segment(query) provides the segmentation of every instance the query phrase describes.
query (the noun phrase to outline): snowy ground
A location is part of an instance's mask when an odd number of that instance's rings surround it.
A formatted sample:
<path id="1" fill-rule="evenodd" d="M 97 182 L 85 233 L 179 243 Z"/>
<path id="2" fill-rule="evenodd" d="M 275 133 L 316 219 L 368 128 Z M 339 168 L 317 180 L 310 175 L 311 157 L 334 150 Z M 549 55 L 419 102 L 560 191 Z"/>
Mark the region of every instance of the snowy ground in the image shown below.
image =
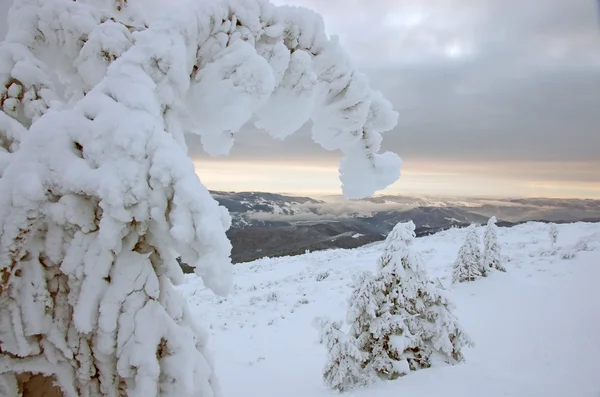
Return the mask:
<path id="1" fill-rule="evenodd" d="M 417 240 L 413 248 L 422 253 L 431 276 L 436 277 L 448 288 L 457 306 L 456 313 L 476 345 L 466 351 L 466 364 L 419 371 L 392 382 L 382 382 L 347 394 L 359 397 L 407 396 L 480 397 L 512 396 L 535 397 L 600 397 L 600 243 L 600 224 L 577 224 L 559 225 L 558 251 L 551 254 L 547 224 L 530 223 L 509 229 L 499 228 L 499 237 L 508 273 L 495 273 L 488 278 L 455 287 L 450 286 L 452 264 L 465 235 L 465 230 L 451 230 Z M 344 319 L 353 275 L 363 270 L 373 269 L 381 248 L 381 243 L 357 249 L 320 252 L 289 258 L 266 259 L 235 266 L 235 288 L 227 299 L 217 298 L 205 289 L 200 280 L 193 276 L 180 288 L 198 319 L 212 334 L 210 342 L 225 397 L 257 396 L 264 397 L 319 397 L 336 394 L 324 386 L 320 373 L 325 361 L 325 348 L 317 343 L 317 331 L 311 324 L 315 316 L 328 316 L 334 319 Z M 580 241 L 586 242 L 588 251 L 579 251 L 570 260 L 561 257 Z"/>

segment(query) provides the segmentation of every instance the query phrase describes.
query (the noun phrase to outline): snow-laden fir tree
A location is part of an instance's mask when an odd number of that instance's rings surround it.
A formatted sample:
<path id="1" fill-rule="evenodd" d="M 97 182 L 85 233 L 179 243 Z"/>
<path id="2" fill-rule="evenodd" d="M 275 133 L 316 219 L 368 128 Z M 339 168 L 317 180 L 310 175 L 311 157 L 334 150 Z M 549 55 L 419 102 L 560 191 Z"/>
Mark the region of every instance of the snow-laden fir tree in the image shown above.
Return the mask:
<path id="1" fill-rule="evenodd" d="M 548 231 L 551 244 L 551 249 L 553 249 L 555 244 L 556 244 L 559 233 L 557 226 L 553 223 L 552 222 L 549 226 L 549 230 Z"/>
<path id="2" fill-rule="evenodd" d="M 488 221 L 484 234 L 483 266 L 485 270 L 494 269 L 504 272 L 507 271 L 501 262 L 501 250 L 499 242 L 498 243 L 497 227 L 496 223 L 497 221 L 495 217 L 491 217 Z"/>
<path id="3" fill-rule="evenodd" d="M 303 8 L 277 7 L 263 0 L 230 0 L 169 2 L 171 9 L 150 10 L 142 0 L 17 0 L 10 11 L 8 35 L 0 47 L 0 359 L 0 390 L 9 395 L 80 397 L 103 396 L 151 397 L 155 396 L 208 397 L 220 395 L 212 362 L 206 352 L 207 334 L 197 326 L 173 286 L 184 278 L 175 258 L 180 255 L 216 294 L 226 294 L 231 284 L 230 244 L 225 235 L 231 218 L 202 185 L 187 154 L 185 133 L 199 134 L 207 154 L 228 154 L 236 133 L 252 118 L 275 138 L 284 138 L 311 119 L 313 139 L 327 150 L 341 150 L 340 176 L 345 197 L 365 197 L 398 179 L 401 160 L 393 153 L 378 154 L 383 132 L 393 129 L 398 115 L 378 92 L 371 90 L 365 77 L 354 69 L 336 39 L 327 38 L 321 17 Z"/>
<path id="4" fill-rule="evenodd" d="M 463 244 L 460 248 L 456 259 L 453 266 L 453 283 L 456 283 L 468 281 L 473 281 L 482 276 L 486 276 L 488 271 L 483 265 L 481 254 L 479 237 L 475 225 L 471 225 L 467 230 L 466 238 Z"/>
<path id="5" fill-rule="evenodd" d="M 320 322 L 320 343 L 323 343 L 326 347 L 328 355 L 327 361 L 323 371 L 323 377 L 326 385 L 335 390 L 342 392 L 350 390 L 356 387 L 365 385 L 370 381 L 363 368 L 363 364 L 367 357 L 365 353 L 358 349 L 354 339 L 341 330 L 342 322 L 333 322 L 325 320 Z"/>
<path id="6" fill-rule="evenodd" d="M 387 237 L 383 253 L 378 262 L 376 275 L 364 274 L 356 278 L 347 319 L 351 326 L 351 336 L 355 338 L 359 349 L 367 354 L 367 359 L 363 365 L 366 377 L 373 373 L 384 379 L 394 379 L 411 371 L 427 368 L 436 363 L 455 363 L 463 361 L 462 348 L 471 342 L 462 330 L 452 312 L 453 305 L 441 290 L 428 277 L 420 256 L 409 248 L 414 238 L 414 222 L 410 222 L 398 224 Z"/>

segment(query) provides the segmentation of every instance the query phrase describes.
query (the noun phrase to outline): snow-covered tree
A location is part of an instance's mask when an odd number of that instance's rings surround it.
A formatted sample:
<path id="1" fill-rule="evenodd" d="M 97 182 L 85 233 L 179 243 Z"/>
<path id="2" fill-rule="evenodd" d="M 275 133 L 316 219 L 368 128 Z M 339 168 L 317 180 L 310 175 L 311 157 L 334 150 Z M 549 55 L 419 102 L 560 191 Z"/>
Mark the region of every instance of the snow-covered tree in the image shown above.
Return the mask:
<path id="1" fill-rule="evenodd" d="M 491 217 L 488 221 L 484 234 L 483 268 L 489 271 L 489 269 L 494 269 L 505 272 L 506 270 L 501 261 L 501 251 L 498 239 L 496 221 L 497 223 L 496 217 Z"/>
<path id="2" fill-rule="evenodd" d="M 275 138 L 282 138 L 312 119 L 312 138 L 327 150 L 341 150 L 340 176 L 345 197 L 365 197 L 397 180 L 401 161 L 392 153 L 378 154 L 382 133 L 395 127 L 398 116 L 381 94 L 370 89 L 366 78 L 352 67 L 336 39 L 327 37 L 321 17 L 305 9 L 274 6 L 264 0 L 222 0 L 173 3 L 172 9 L 150 14 L 141 0 L 17 0 L 9 13 L 9 33 L 0 47 L 0 299 L 0 389 L 11 395 L 79 397 L 104 396 L 220 396 L 211 359 L 206 351 L 207 334 L 197 326 L 173 286 L 184 279 L 176 259 L 180 255 L 216 294 L 227 294 L 231 284 L 230 244 L 225 235 L 231 218 L 202 185 L 187 154 L 185 133 L 200 134 L 205 152 L 212 155 L 227 154 L 237 133 L 251 118 Z"/>
<path id="3" fill-rule="evenodd" d="M 326 345 L 328 354 L 328 358 L 323 371 L 323 377 L 326 385 L 333 389 L 343 392 L 350 390 L 358 386 L 366 385 L 370 380 L 368 376 L 362 368 L 363 364 L 367 357 L 365 353 L 358 349 L 356 345 L 356 341 L 341 330 L 342 322 L 333 322 L 324 320 L 320 323 L 321 331 L 320 342 Z"/>
<path id="4" fill-rule="evenodd" d="M 440 289 L 428 277 L 420 256 L 409 248 L 414 238 L 414 222 L 397 224 L 386 240 L 384 251 L 378 262 L 378 270 L 374 276 L 366 273 L 356 278 L 347 319 L 351 326 L 351 336 L 356 339 L 359 349 L 365 352 L 368 357 L 364 364 L 364 368 L 367 373 L 374 373 L 385 379 L 393 379 L 406 374 L 410 371 L 429 367 L 433 364 L 441 362 L 452 363 L 463 361 L 462 348 L 471 343 L 452 313 L 453 305 Z"/>
<path id="5" fill-rule="evenodd" d="M 475 225 L 471 225 L 468 229 L 464 243 L 460 248 L 456 259 L 453 266 L 453 283 L 469 281 L 473 281 L 482 276 L 486 276 L 489 268 L 482 265 L 481 251 L 479 244 L 479 237 Z"/>
<path id="6" fill-rule="evenodd" d="M 557 226 L 553 223 L 552 222 L 549 226 L 549 236 L 551 244 L 551 248 L 553 249 L 555 244 L 556 244 L 559 233 Z"/>

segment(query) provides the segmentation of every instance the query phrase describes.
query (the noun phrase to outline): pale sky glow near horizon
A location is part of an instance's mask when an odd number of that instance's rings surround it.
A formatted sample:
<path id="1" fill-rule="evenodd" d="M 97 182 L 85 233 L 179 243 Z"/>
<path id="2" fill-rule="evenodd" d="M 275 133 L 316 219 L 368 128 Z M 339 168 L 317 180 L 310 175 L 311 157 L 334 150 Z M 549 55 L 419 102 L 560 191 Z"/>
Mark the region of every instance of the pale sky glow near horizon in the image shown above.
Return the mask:
<path id="1" fill-rule="evenodd" d="M 307 6 L 323 16 L 328 33 L 337 35 L 359 70 L 366 73 L 375 89 L 381 90 L 400 114 L 398 127 L 384 135 L 383 149 L 397 152 L 404 161 L 401 179 L 380 194 L 499 197 L 527 197 L 600 198 L 600 31 L 595 0 L 479 0 L 275 0 L 276 4 Z M 307 126 L 282 142 L 270 139 L 265 133 L 251 129 L 240 131 L 230 157 L 210 158 L 202 152 L 198 139 L 190 137 L 190 151 L 201 179 L 209 189 L 233 191 L 263 191 L 298 194 L 341 194 L 337 168 L 340 154 L 325 151 L 312 142 Z"/>
<path id="2" fill-rule="evenodd" d="M 377 194 L 393 194 L 415 196 L 480 197 L 544 197 L 567 198 L 600 198 L 600 186 L 594 181 L 593 165 L 575 163 L 563 165 L 572 169 L 552 170 L 558 164 L 530 163 L 501 164 L 471 163 L 441 163 L 409 161 L 404 164 L 402 177 L 395 184 Z M 230 191 L 254 191 L 314 196 L 339 195 L 341 191 L 335 161 L 322 163 L 278 162 L 231 161 L 225 157 L 222 161 L 195 162 L 197 173 L 204 184 L 211 190 Z M 573 173 L 577 173 L 591 180 L 574 182 L 564 179 Z M 531 179 L 530 174 L 539 177 Z"/>

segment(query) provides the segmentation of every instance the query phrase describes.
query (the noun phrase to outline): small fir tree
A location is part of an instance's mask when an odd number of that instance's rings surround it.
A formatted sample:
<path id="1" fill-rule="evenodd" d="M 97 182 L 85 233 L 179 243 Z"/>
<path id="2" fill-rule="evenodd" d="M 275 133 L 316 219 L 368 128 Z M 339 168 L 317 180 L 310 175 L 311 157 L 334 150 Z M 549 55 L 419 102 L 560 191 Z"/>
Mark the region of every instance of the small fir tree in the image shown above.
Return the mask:
<path id="1" fill-rule="evenodd" d="M 559 232 L 557 227 L 556 224 L 552 223 L 549 228 L 549 235 L 551 243 L 551 248 L 553 249 L 555 244 L 556 244 Z"/>
<path id="2" fill-rule="evenodd" d="M 473 281 L 482 276 L 486 276 L 487 272 L 482 265 L 480 248 L 479 247 L 479 238 L 475 226 L 471 225 L 468 230 L 465 241 L 461 247 L 453 267 L 453 283 L 469 281 Z"/>
<path id="3" fill-rule="evenodd" d="M 366 272 L 355 278 L 355 285 L 350 300 L 350 308 L 348 313 L 347 320 L 351 325 L 351 335 L 356 341 L 359 348 L 367 354 L 367 359 L 364 364 L 367 373 L 374 373 L 387 378 L 394 378 L 398 376 L 395 363 L 400 361 L 400 352 L 396 351 L 390 340 L 390 336 L 402 334 L 409 335 L 401 316 L 394 316 L 391 312 L 391 301 L 388 296 L 391 285 L 386 285 L 383 274 L 380 273 L 374 276 Z M 408 368 L 402 370 L 402 375 L 408 372 Z"/>
<path id="4" fill-rule="evenodd" d="M 321 330 L 320 342 L 326 345 L 328 353 L 328 359 L 323 371 L 323 378 L 325 382 L 330 388 L 343 392 L 350 390 L 356 387 L 365 385 L 369 382 L 369 378 L 362 368 L 362 364 L 366 359 L 365 353 L 358 349 L 356 345 L 356 340 L 350 337 L 341 330 L 342 322 L 333 322 L 324 320 L 320 322 Z"/>
<path id="5" fill-rule="evenodd" d="M 351 326 L 351 336 L 356 339 L 358 348 L 366 353 L 368 357 L 363 366 L 367 373 L 374 373 L 385 379 L 394 379 L 411 371 L 429 367 L 436 362 L 454 363 L 463 361 L 462 348 L 471 342 L 461 329 L 452 313 L 453 305 L 427 276 L 420 257 L 408 248 L 414 239 L 414 222 L 397 225 L 386 240 L 384 251 L 378 262 L 378 272 L 373 276 L 365 273 L 356 279 L 347 319 Z"/>
<path id="6" fill-rule="evenodd" d="M 484 242 L 483 265 L 487 272 L 490 269 L 495 269 L 504 272 L 506 271 L 505 267 L 501 264 L 501 251 L 497 234 L 496 218 L 494 217 L 489 219 L 484 235 Z"/>

